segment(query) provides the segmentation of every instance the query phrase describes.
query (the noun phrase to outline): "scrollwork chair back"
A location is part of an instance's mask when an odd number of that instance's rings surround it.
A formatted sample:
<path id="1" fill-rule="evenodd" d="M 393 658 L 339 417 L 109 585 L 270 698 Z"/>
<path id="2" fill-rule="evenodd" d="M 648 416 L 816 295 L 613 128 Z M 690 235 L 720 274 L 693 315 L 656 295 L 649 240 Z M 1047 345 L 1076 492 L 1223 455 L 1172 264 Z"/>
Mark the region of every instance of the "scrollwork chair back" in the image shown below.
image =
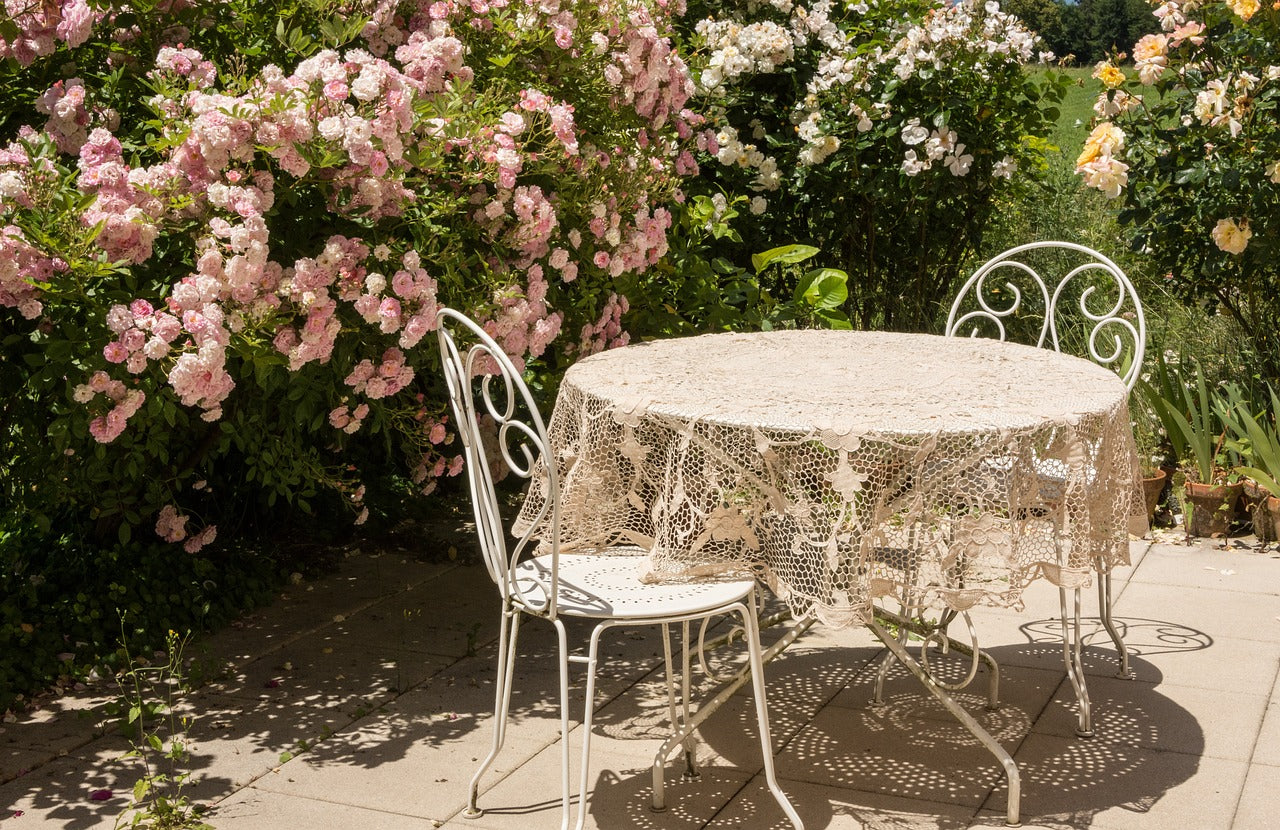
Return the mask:
<path id="1" fill-rule="evenodd" d="M 1145 317 L 1137 292 L 1123 270 L 1106 256 L 1086 246 L 1067 242 L 1045 241 L 1025 244 L 1010 249 L 985 262 L 963 285 L 951 308 L 944 333 L 948 336 L 992 336 L 1081 355 L 1116 371 L 1130 390 L 1141 373 L 1146 337 Z"/>
<path id="2" fill-rule="evenodd" d="M 446 386 L 458 422 L 454 425 L 462 444 L 483 559 L 504 600 L 519 602 L 532 612 L 556 617 L 559 522 L 558 474 L 554 463 L 537 464 L 546 457 L 550 444 L 544 424 L 531 393 L 512 361 L 495 341 L 474 321 L 447 307 L 438 313 L 438 334 Z M 509 545 L 494 473 L 499 462 L 524 480 L 538 475 L 539 485 L 547 489 L 541 511 L 533 517 L 528 529 Z M 547 603 L 541 607 L 528 607 L 527 592 L 517 591 L 513 574 L 517 563 L 529 551 L 537 533 L 552 544 L 552 564 L 549 582 L 540 586 Z M 487 431 L 480 422 L 487 415 L 495 426 Z M 454 332 L 461 333 L 470 346 L 460 346 Z"/>

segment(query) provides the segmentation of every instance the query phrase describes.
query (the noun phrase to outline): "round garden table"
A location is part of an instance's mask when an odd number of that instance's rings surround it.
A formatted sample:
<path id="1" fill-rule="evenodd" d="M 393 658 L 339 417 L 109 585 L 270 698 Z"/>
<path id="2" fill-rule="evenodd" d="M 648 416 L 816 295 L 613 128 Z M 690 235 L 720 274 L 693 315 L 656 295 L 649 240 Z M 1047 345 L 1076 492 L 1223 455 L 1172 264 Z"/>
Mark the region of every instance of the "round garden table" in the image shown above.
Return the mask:
<path id="1" fill-rule="evenodd" d="M 660 578 L 750 569 L 761 575 L 795 613 L 838 626 L 865 623 L 873 601 L 911 586 L 928 604 L 961 611 L 977 603 L 1018 607 L 1023 587 L 1038 577 L 1072 589 L 1089 583 L 1093 571 L 1128 564 L 1128 535 L 1144 517 L 1135 493 L 1139 477 L 1124 385 L 1114 373 L 1080 358 L 1002 341 L 888 333 L 803 330 L 711 335 L 643 343 L 589 356 L 568 369 L 548 428 L 561 467 L 561 548 L 570 551 L 633 543 L 651 551 L 648 566 Z"/>
<path id="2" fill-rule="evenodd" d="M 567 370 L 548 429 L 560 473 L 560 548 L 568 552 L 636 545 L 650 552 L 638 569 L 644 579 L 684 579 L 753 572 L 787 603 L 796 618 L 837 626 L 868 625 L 1000 759 L 1010 776 L 1010 822 L 1017 821 L 1017 772 L 1006 752 L 946 695 L 947 688 L 905 655 L 905 635 L 895 643 L 874 620 L 885 600 L 898 599 L 908 620 L 928 606 L 953 616 L 979 604 L 1020 608 L 1023 588 L 1040 577 L 1063 588 L 1064 639 L 1067 589 L 1076 589 L 1076 671 L 1079 667 L 1079 592 L 1098 572 L 1128 564 L 1129 533 L 1146 527 L 1125 386 L 1113 372 L 1077 357 L 1008 342 L 911 334 L 804 330 L 709 335 L 632 345 L 586 357 Z M 526 499 L 525 515 L 541 507 L 536 486 Z M 1088 710 L 1082 675 L 1073 675 L 1083 711 Z"/>

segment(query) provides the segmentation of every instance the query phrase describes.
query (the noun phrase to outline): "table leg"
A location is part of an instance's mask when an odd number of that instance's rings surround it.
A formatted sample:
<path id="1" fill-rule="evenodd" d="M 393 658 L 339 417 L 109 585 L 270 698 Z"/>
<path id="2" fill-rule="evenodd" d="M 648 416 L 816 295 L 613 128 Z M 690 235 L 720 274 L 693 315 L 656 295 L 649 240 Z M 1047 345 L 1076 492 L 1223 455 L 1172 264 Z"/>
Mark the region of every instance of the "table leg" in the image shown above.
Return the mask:
<path id="1" fill-rule="evenodd" d="M 1104 626 L 1116 647 L 1120 665 L 1117 676 L 1123 679 L 1134 679 L 1136 676 L 1129 664 L 1129 655 L 1112 617 L 1112 582 L 1110 570 L 1100 571 L 1098 583 L 1100 616 Z"/>
<path id="2" fill-rule="evenodd" d="M 908 671 L 912 673 L 937 700 L 996 757 L 1005 771 L 1008 787 L 1006 825 L 1012 827 L 1020 827 L 1020 774 L 1012 757 L 986 730 L 941 687 L 927 673 L 898 640 L 873 619 L 867 624 L 870 629 Z"/>
<path id="3" fill-rule="evenodd" d="M 1081 588 L 1074 589 L 1074 608 L 1073 623 L 1069 632 L 1068 619 L 1067 589 L 1059 587 L 1064 660 L 1069 678 L 1076 694 L 1079 708 L 1079 716 L 1076 734 L 1081 737 L 1093 737 L 1090 703 L 1082 662 L 1081 623 Z"/>
<path id="4" fill-rule="evenodd" d="M 651 809 L 656 812 L 665 811 L 664 769 L 666 760 L 675 748 L 691 737 L 702 722 L 727 701 L 752 678 L 752 670 L 749 664 L 737 670 L 712 699 L 701 705 L 693 715 L 688 717 L 659 748 L 655 755 L 653 767 L 653 796 Z M 794 623 L 790 629 L 774 644 L 762 652 L 762 663 L 768 663 L 793 643 L 815 623 L 813 617 L 804 617 Z M 706 646 L 712 646 L 718 641 L 713 641 Z"/>
<path id="5" fill-rule="evenodd" d="M 968 613 L 963 614 L 970 633 L 971 642 L 967 644 L 950 636 L 944 624 L 953 621 L 958 612 L 950 612 L 951 618 L 933 626 L 903 614 L 896 614 L 878 606 L 873 609 L 876 618 L 887 621 L 896 626 L 901 633 L 898 640 L 905 647 L 907 630 L 928 640 L 941 638 L 944 642 L 943 652 L 952 649 L 971 658 L 970 674 L 962 681 L 954 685 L 938 684 L 951 692 L 966 687 L 972 681 L 979 661 L 986 665 L 988 670 L 988 683 L 986 709 L 993 712 L 999 709 L 999 666 L 991 655 L 978 647 L 976 632 Z M 873 702 L 877 704 L 883 704 L 882 688 L 884 679 L 893 658 L 893 653 L 887 653 L 878 670 Z"/>

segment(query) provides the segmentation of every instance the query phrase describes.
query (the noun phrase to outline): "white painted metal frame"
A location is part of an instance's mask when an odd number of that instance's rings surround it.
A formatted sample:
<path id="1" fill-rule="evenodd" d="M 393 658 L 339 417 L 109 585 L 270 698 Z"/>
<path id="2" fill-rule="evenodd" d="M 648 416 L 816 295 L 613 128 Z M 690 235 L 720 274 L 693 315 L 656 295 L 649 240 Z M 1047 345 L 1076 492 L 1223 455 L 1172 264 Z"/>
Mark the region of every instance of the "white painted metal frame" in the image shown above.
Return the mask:
<path id="1" fill-rule="evenodd" d="M 506 354 L 477 324 L 453 309 L 441 308 L 437 319 L 443 369 L 464 453 L 482 555 L 502 598 L 495 705 L 495 732 L 491 749 L 470 782 L 466 817 L 482 815 L 477 803 L 481 778 L 498 755 L 505 740 L 520 623 L 524 616 L 545 619 L 556 628 L 559 656 L 562 769 L 562 829 L 568 830 L 572 819 L 569 745 L 568 664 L 585 664 L 587 671 L 577 829 L 585 824 L 596 672 L 601 634 L 616 626 L 659 625 L 663 628 L 669 711 L 674 731 L 654 759 L 652 809 L 665 810 L 663 765 L 676 746 L 683 746 L 692 772 L 694 729 L 731 692 L 751 678 L 767 785 L 795 829 L 803 830 L 803 823 L 776 781 L 768 720 L 754 580 L 676 585 L 641 585 L 636 575 L 633 557 L 561 553 L 559 547 L 559 482 L 555 463 L 537 465 L 551 450 L 543 421 L 530 391 Z M 689 672 L 689 622 L 726 614 L 741 615 L 749 663 L 731 686 L 690 717 Z M 544 508 L 509 546 L 490 464 L 499 461 L 521 478 L 532 478 L 548 492 Z M 683 625 L 682 717 L 677 717 L 669 628 L 674 622 Z M 586 655 L 569 652 L 564 616 L 595 620 Z M 454 336 L 455 330 L 473 345 L 461 350 Z M 487 432 L 480 422 L 485 415 L 494 422 Z"/>
<path id="2" fill-rule="evenodd" d="M 951 308 L 944 333 L 948 336 L 989 336 L 992 327 L 998 340 L 1007 339 L 1006 321 L 1021 311 L 1024 289 L 1038 292 L 1045 314 L 1035 345 L 1061 351 L 1061 319 L 1069 315 L 1086 322 L 1088 358 L 1117 372 L 1131 391 L 1142 370 L 1147 330 L 1141 302 L 1131 281 L 1111 259 L 1086 246 L 1068 242 L 1044 241 L 1016 246 L 987 261 L 963 284 Z M 1081 656 L 1081 589 L 1075 589 L 1073 607 L 1069 613 L 1066 588 L 1059 588 L 1064 661 L 1079 703 L 1078 735 L 1092 736 L 1092 721 Z M 1098 584 L 1101 621 L 1117 649 L 1120 677 L 1132 678 L 1128 654 L 1112 616 L 1113 595 L 1110 569 L 1100 567 Z M 1074 254 L 1080 262 L 1054 283 L 1022 260 L 1031 252 L 1043 249 Z M 1088 282 L 1074 305 L 1065 301 L 1067 287 Z M 1009 291 L 1007 297 L 993 300 L 989 281 Z M 1060 564 L 1065 565 L 1065 553 L 1059 549 Z M 1068 629 L 1068 617 L 1073 621 L 1071 633 Z"/>

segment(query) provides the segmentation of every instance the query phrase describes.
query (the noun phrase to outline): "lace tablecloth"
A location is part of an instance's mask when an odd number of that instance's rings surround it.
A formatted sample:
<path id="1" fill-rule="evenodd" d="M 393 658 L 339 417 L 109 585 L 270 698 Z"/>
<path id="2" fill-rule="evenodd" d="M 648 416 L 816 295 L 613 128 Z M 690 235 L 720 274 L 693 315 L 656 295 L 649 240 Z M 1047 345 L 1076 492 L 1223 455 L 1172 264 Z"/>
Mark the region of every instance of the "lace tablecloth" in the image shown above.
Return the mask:
<path id="1" fill-rule="evenodd" d="M 570 552 L 635 544 L 652 552 L 643 565 L 650 578 L 682 578 L 751 571 L 762 577 L 795 611 L 836 626 L 863 623 L 874 600 L 903 593 L 959 611 L 979 603 L 1017 607 L 1026 584 L 1041 577 L 1068 588 L 1088 585 L 1093 571 L 1128 564 L 1128 533 L 1144 522 L 1125 387 L 1113 373 L 1086 361 L 1043 349 L 989 340 L 868 332 L 780 331 L 749 334 L 720 334 L 639 344 L 586 357 L 566 372 L 549 428 L 561 480 L 561 548 Z M 534 515 L 542 500 L 536 486 L 526 500 L 524 515 Z"/>

